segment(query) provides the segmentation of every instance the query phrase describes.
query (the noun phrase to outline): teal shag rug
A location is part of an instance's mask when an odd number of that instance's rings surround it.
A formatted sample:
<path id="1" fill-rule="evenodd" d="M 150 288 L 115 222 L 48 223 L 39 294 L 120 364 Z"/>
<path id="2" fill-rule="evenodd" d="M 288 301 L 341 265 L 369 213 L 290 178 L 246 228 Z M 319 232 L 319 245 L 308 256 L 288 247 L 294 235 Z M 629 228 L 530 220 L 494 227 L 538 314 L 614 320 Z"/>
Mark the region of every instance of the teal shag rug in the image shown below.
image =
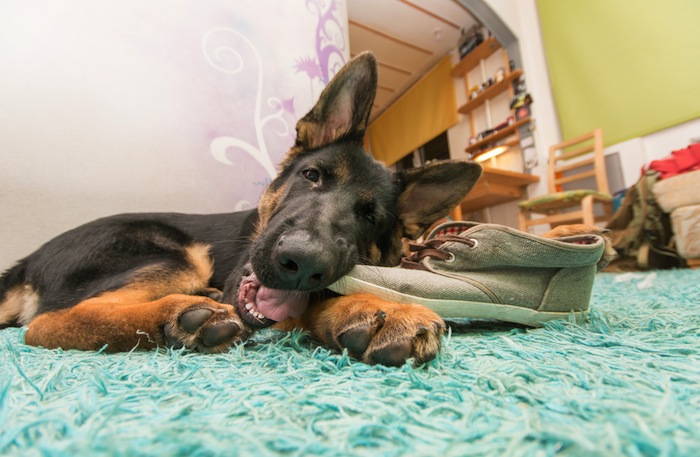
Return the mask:
<path id="1" fill-rule="evenodd" d="M 601 274 L 595 281 L 590 322 L 582 325 L 558 321 L 538 330 L 481 322 L 463 322 L 445 338 L 444 350 L 438 359 L 424 366 L 393 368 L 367 365 L 315 345 L 302 333 L 287 334 L 270 330 L 257 334 L 254 345 L 236 347 L 221 355 L 204 355 L 176 350 L 110 354 L 42 349 L 23 345 L 23 329 L 0 330 L 0 455 L 23 456 L 271 456 L 401 456 L 700 456 L 700 271 L 679 270 L 643 273 Z"/>

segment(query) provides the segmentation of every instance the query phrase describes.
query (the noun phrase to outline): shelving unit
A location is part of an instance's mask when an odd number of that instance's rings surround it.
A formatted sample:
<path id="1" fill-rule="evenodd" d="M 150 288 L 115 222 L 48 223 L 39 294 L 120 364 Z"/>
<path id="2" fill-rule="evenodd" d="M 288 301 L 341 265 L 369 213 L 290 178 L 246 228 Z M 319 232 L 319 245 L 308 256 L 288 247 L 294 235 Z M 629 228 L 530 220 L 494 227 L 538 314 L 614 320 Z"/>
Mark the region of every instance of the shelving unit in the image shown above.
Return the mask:
<path id="1" fill-rule="evenodd" d="M 517 134 L 518 129 L 520 126 L 530 122 L 530 118 L 526 118 L 515 122 L 509 126 L 504 128 L 476 143 L 468 146 L 465 150 L 465 152 L 472 154 L 482 149 L 487 146 L 507 137 L 513 134 Z M 510 145 L 513 146 L 518 143 L 515 143 Z"/>
<path id="2" fill-rule="evenodd" d="M 475 118 L 475 111 L 486 104 L 488 123 L 488 128 L 492 128 L 506 120 L 502 119 L 492 120 L 490 101 L 507 91 L 510 101 L 515 94 L 512 84 L 524 74 L 523 69 L 511 69 L 508 54 L 493 37 L 489 37 L 478 46 L 453 67 L 452 76 L 464 79 L 468 100 L 465 104 L 457 108 L 459 112 L 469 117 L 472 138 L 478 135 Z M 511 147 L 519 146 L 519 137 L 518 128 L 530 122 L 529 117 L 518 121 L 466 147 L 464 151 L 475 157 L 481 150 L 485 150 L 512 135 L 516 138 L 505 143 Z M 503 67 L 505 74 L 503 79 L 484 89 L 474 98 L 470 97 L 471 89 L 475 86 L 481 87 L 481 82 L 496 75 L 486 75 L 484 61 L 501 49 L 503 49 Z M 479 82 L 470 81 L 469 73 L 480 66 L 482 67 L 482 74 Z"/>
<path id="3" fill-rule="evenodd" d="M 508 53 L 493 37 L 489 37 L 452 68 L 452 77 L 463 78 L 468 100 L 457 111 L 469 117 L 469 126 L 472 138 L 487 129 L 492 129 L 508 119 L 493 118 L 507 113 L 515 118 L 510 106 L 511 101 L 515 95 L 514 84 L 524 73 L 522 69 L 511 69 Z M 539 176 L 522 173 L 522 156 L 509 156 L 506 162 L 510 161 L 511 169 L 493 168 L 497 159 L 488 159 L 483 164 L 485 168 L 481 177 L 467 196 L 451 214 L 452 219 L 461 220 L 464 213 L 483 211 L 488 208 L 517 200 L 525 196 L 527 186 L 540 180 Z M 467 146 L 464 151 L 474 157 L 496 146 L 506 145 L 510 151 L 520 150 L 520 128 L 530 123 L 529 117 L 511 123 L 488 136 Z M 504 68 L 504 78 L 479 92 L 474 98 L 470 98 L 470 91 L 475 86 L 482 87 L 482 83 L 492 76 L 495 80 L 494 66 Z M 502 49 L 503 61 L 501 66 L 497 60 L 497 56 L 491 57 Z M 491 212 L 482 212 L 479 220 L 490 220 Z M 480 67 L 480 72 L 474 71 Z"/>
<path id="4" fill-rule="evenodd" d="M 498 82 L 486 89 L 474 99 L 470 100 L 465 104 L 458 108 L 458 112 L 465 114 L 470 114 L 470 112 L 483 105 L 486 100 L 490 100 L 504 91 L 511 87 L 513 81 L 519 78 L 523 74 L 523 70 L 517 69 L 508 74 L 502 81 Z"/>
<path id="5" fill-rule="evenodd" d="M 493 37 L 489 37 L 467 55 L 452 69 L 452 77 L 461 77 L 466 75 L 471 70 L 477 66 L 481 60 L 485 60 L 502 47 Z"/>

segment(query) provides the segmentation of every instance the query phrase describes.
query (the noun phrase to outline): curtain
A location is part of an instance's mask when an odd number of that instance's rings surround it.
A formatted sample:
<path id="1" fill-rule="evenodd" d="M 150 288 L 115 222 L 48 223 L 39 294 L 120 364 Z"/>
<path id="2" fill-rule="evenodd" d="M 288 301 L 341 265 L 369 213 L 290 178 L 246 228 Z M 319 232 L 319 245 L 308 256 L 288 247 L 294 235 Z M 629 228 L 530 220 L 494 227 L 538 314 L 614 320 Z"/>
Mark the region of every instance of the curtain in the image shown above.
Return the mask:
<path id="1" fill-rule="evenodd" d="M 384 112 L 371 123 L 368 132 L 371 151 L 375 158 L 390 166 L 409 153 L 439 135 L 457 122 L 457 109 L 451 72 L 452 64 L 449 54 L 435 66 Z"/>

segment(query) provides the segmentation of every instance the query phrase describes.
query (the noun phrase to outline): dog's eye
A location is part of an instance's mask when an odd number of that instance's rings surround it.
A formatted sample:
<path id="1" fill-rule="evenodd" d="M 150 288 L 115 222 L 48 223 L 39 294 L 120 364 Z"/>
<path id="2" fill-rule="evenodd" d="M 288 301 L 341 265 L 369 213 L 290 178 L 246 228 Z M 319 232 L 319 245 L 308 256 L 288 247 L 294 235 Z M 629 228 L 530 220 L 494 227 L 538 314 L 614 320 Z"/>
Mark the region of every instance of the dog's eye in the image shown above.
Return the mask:
<path id="1" fill-rule="evenodd" d="M 377 217 L 373 214 L 366 214 L 366 216 L 365 216 L 368 222 L 370 222 L 372 225 L 376 225 L 377 223 Z"/>
<path id="2" fill-rule="evenodd" d="M 314 182 L 318 182 L 320 179 L 320 172 L 317 170 L 313 168 L 309 168 L 302 171 L 303 176 L 308 180 Z"/>

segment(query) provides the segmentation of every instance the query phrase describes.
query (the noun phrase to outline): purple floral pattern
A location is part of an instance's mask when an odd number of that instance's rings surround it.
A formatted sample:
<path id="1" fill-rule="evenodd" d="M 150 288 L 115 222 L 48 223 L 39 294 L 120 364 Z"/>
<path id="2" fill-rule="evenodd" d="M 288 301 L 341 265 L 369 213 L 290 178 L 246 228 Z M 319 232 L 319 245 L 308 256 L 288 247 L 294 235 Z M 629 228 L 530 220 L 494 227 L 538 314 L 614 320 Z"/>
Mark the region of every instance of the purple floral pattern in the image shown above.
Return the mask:
<path id="1" fill-rule="evenodd" d="M 205 33 L 202 40 L 202 52 L 210 67 L 227 76 L 230 84 L 249 87 L 248 91 L 237 89 L 235 121 L 228 131 L 214 134 L 210 141 L 210 156 L 219 163 L 246 173 L 235 187 L 235 209 L 244 209 L 255 205 L 264 187 L 276 174 L 275 164 L 292 144 L 294 135 L 293 126 L 332 77 L 346 61 L 347 52 L 345 18 L 341 11 L 345 6 L 342 0 L 306 0 L 306 12 L 315 23 L 313 42 L 298 45 L 295 49 L 307 47 L 312 51 L 302 57 L 297 57 L 290 66 L 280 68 L 279 62 L 287 57 L 265 47 L 266 38 L 251 31 L 251 27 L 215 27 Z M 305 78 L 309 94 L 302 94 L 303 87 L 290 88 L 288 82 L 292 75 L 299 86 Z M 306 100 L 299 101 L 300 93 Z"/>

